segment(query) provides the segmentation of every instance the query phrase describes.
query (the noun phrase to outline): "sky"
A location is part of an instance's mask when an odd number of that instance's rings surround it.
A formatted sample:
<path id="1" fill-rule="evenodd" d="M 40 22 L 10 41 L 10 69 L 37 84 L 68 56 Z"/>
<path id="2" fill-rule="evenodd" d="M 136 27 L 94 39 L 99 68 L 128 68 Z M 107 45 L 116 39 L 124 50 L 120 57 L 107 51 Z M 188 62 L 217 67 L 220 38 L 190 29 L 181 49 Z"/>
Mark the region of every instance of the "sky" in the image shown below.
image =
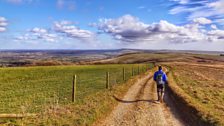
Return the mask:
<path id="1" fill-rule="evenodd" d="M 224 51 L 224 0 L 0 0 L 0 49 L 118 49 L 122 48 L 143 49 L 159 49 L 182 50 L 197 50 L 220 51 Z"/>

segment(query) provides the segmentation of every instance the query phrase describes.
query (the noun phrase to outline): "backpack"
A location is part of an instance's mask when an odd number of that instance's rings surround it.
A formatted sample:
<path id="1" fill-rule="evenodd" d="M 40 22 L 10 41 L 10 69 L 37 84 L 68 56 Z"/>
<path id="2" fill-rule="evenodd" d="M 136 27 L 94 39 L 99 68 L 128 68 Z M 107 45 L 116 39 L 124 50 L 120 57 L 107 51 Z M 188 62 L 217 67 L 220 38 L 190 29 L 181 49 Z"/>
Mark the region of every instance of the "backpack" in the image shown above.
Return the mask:
<path id="1" fill-rule="evenodd" d="M 163 74 L 158 74 L 156 78 L 157 85 L 165 84 L 165 82 L 163 80 Z"/>

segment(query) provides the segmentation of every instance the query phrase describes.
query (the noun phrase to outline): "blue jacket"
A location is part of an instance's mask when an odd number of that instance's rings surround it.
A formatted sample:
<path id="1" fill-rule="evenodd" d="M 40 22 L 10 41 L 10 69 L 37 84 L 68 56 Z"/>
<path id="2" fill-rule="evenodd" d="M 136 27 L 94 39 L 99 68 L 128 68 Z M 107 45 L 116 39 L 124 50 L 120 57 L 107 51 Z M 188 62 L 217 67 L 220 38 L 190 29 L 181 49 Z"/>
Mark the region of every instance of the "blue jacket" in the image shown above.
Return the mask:
<path id="1" fill-rule="evenodd" d="M 158 74 L 163 74 L 162 79 L 164 82 L 167 82 L 167 77 L 165 73 L 161 70 L 158 71 L 154 73 L 154 77 L 153 78 L 155 82 Z"/>

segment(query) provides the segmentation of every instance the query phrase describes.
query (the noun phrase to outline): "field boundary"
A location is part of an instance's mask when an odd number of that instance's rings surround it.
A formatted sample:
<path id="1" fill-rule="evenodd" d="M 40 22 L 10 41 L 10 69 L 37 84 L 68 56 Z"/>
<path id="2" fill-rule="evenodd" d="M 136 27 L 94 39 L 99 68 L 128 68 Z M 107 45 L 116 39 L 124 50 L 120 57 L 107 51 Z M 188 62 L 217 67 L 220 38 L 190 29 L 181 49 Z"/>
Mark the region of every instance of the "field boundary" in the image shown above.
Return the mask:
<path id="1" fill-rule="evenodd" d="M 19 124 L 43 124 L 47 125 L 54 124 L 62 125 L 60 124 L 79 125 L 90 125 L 99 119 L 105 117 L 113 108 L 117 103 L 113 96 L 115 94 L 118 96 L 122 96 L 126 93 L 130 86 L 136 82 L 139 78 L 148 73 L 152 66 L 149 66 L 145 64 L 135 64 L 132 66 L 124 66 L 120 67 L 114 72 L 111 68 L 106 69 L 102 69 L 102 74 L 99 74 L 101 80 L 100 82 L 100 86 L 99 90 L 91 95 L 87 95 L 83 100 L 82 103 L 78 102 L 75 102 L 75 100 L 81 100 L 76 98 L 76 76 L 79 72 L 75 72 L 69 75 L 75 75 L 68 79 L 72 81 L 68 81 L 70 85 L 69 92 L 69 96 L 73 96 L 74 100 L 73 98 L 68 104 L 60 104 L 56 101 L 54 101 L 45 106 L 41 112 L 33 113 L 26 113 L 26 111 L 22 112 L 14 113 L 4 113 L 0 114 L 0 124 L 7 124 L 5 123 L 14 124 L 12 123 Z M 79 85 L 85 82 L 82 79 L 80 75 Z M 110 72 L 110 76 L 106 75 Z M 93 81 L 93 79 L 90 80 Z M 35 120 L 35 122 L 32 121 Z"/>
<path id="2" fill-rule="evenodd" d="M 59 67 L 33 67 L 27 68 L 23 67 L 15 68 L 0 68 L 1 72 L 5 77 L 1 77 L 1 88 L 6 88 L 8 90 L 1 93 L 2 98 L 0 102 L 0 114 L 6 115 L 15 114 L 32 113 L 36 113 L 43 112 L 42 110 L 49 107 L 48 105 L 56 106 L 61 105 L 74 104 L 82 102 L 83 97 L 88 96 L 83 92 L 88 92 L 87 90 L 94 94 L 96 92 L 102 90 L 106 91 L 110 91 L 114 86 L 125 82 L 129 79 L 146 71 L 151 68 L 151 64 L 123 64 L 119 65 L 100 65 L 99 67 L 96 65 L 71 66 Z M 8 85 L 13 85 L 13 87 L 8 88 Z M 46 90 L 47 87 L 50 91 Z M 19 97 L 19 99 L 16 98 Z"/>
<path id="3" fill-rule="evenodd" d="M 171 102 L 174 103 L 174 106 L 180 114 L 180 115 L 184 122 L 191 125 L 192 126 L 205 126 L 220 125 L 219 122 L 213 121 L 217 119 L 215 119 L 208 113 L 204 107 L 198 104 L 177 85 L 175 81 L 173 73 L 172 68 L 168 68 L 170 69 L 168 73 L 167 72 L 169 79 L 169 84 L 166 89 L 167 91 L 168 97 L 170 97 Z"/>

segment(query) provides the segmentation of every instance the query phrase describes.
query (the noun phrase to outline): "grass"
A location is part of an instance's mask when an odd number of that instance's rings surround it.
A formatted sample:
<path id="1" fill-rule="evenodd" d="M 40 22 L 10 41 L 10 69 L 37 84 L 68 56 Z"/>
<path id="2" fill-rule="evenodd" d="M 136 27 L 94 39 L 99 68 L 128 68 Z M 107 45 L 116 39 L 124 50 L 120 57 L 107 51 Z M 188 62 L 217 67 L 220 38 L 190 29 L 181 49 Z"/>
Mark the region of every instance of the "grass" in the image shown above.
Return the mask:
<path id="1" fill-rule="evenodd" d="M 146 64 L 135 65 L 131 64 L 127 65 L 120 65 L 95 65 L 73 66 L 61 66 L 39 67 L 28 67 L 6 68 L 0 68 L 0 98 L 0 113 L 38 113 L 38 118 L 32 119 L 24 119 L 31 124 L 37 123 L 47 125 L 51 125 L 54 123 L 59 124 L 80 125 L 93 123 L 103 113 L 107 113 L 115 103 L 110 96 L 114 93 L 124 92 L 128 87 L 120 85 L 125 82 L 122 77 L 123 66 L 126 70 L 126 76 L 127 80 L 131 78 L 131 71 L 133 67 L 136 76 L 139 66 L 141 73 L 146 68 Z M 72 78 L 74 74 L 77 74 L 77 100 L 75 104 L 71 102 L 72 86 Z M 114 90 L 110 91 L 105 89 L 106 79 L 106 73 L 108 70 L 110 73 L 110 84 Z"/>
<path id="2" fill-rule="evenodd" d="M 173 70 L 174 78 L 177 83 L 178 87 L 182 88 L 182 94 L 186 94 L 187 95 L 189 100 L 188 102 L 198 109 L 203 119 L 204 120 L 210 122 L 211 124 L 218 125 L 224 125 L 224 113 L 224 83 L 223 79 L 224 69 L 220 68 L 208 67 L 203 66 L 179 65 L 175 65 L 177 66 L 173 66 Z"/>

